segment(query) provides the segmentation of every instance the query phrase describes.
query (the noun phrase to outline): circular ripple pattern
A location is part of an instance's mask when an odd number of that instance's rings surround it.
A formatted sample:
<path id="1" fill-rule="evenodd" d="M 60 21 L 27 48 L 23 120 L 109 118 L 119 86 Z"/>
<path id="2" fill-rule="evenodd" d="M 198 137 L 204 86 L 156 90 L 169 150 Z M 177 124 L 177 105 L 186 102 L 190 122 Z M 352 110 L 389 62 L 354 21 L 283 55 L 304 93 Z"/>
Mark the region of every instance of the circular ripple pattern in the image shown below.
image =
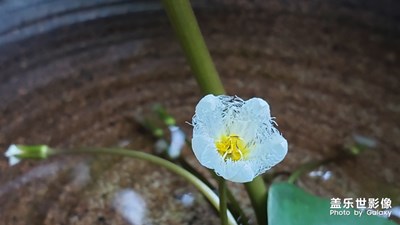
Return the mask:
<path id="1" fill-rule="evenodd" d="M 330 180 L 324 181 L 304 176 L 299 184 L 319 195 L 341 197 L 389 196 L 398 204 L 400 146 L 400 97 L 399 58 L 400 42 L 398 30 L 344 19 L 337 15 L 324 16 L 288 11 L 246 8 L 246 3 L 240 11 L 232 6 L 231 10 L 201 8 L 197 14 L 205 37 L 228 93 L 246 98 L 257 96 L 267 100 L 283 134 L 289 140 L 289 155 L 275 170 L 280 171 L 292 170 L 302 163 L 332 155 L 349 142 L 353 134 L 360 134 L 377 140 L 377 147 L 353 160 L 325 167 L 334 174 Z M 133 118 L 148 113 L 153 104 L 162 103 L 190 135 L 190 128 L 184 121 L 190 121 L 201 94 L 163 13 L 154 10 L 117 12 L 59 25 L 21 40 L 9 41 L 0 47 L 0 146 L 5 150 L 10 143 L 43 143 L 60 147 L 85 146 L 120 146 L 151 151 L 153 143 L 143 133 Z M 140 193 L 147 203 L 148 212 L 146 224 L 218 224 L 218 218 L 204 198 L 182 179 L 147 163 L 115 157 L 62 157 L 42 162 L 26 161 L 15 167 L 9 168 L 5 159 L 0 161 L 0 200 L 0 220 L 13 224 L 125 224 L 124 220 L 112 207 L 113 195 L 120 189 L 131 188 Z M 195 203 L 187 209 L 178 201 L 184 193 L 194 193 Z M 1 27 L 3 36 L 17 35 L 15 29 Z M 187 158 L 198 166 L 187 148 Z M 21 24 L 27 30 L 32 24 Z"/>

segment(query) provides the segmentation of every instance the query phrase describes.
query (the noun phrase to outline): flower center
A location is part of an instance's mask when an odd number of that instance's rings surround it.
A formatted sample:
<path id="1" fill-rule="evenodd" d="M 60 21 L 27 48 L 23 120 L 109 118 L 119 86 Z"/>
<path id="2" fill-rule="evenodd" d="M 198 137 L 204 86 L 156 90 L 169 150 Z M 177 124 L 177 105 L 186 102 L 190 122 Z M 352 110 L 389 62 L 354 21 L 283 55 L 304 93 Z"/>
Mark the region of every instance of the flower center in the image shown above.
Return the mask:
<path id="1" fill-rule="evenodd" d="M 247 155 L 248 151 L 243 140 L 238 136 L 236 135 L 231 135 L 229 136 L 223 135 L 219 140 L 215 142 L 216 147 L 218 152 L 223 158 L 225 161 L 229 159 L 234 160 L 232 161 L 237 161 L 241 159 Z"/>

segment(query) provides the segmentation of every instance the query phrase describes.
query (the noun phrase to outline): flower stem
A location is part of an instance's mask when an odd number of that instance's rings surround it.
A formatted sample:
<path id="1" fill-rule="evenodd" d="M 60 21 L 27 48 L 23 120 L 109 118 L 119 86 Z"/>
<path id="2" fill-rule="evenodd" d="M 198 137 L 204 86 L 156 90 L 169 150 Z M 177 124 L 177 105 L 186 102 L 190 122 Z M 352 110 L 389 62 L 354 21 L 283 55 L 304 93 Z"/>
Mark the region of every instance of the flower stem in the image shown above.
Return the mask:
<path id="1" fill-rule="evenodd" d="M 223 94 L 225 92 L 217 71 L 213 63 L 200 30 L 191 6 L 189 0 L 162 0 L 163 5 L 178 39 L 194 74 L 201 89 L 204 94 L 212 93 L 218 95 Z"/>
<path id="2" fill-rule="evenodd" d="M 212 61 L 211 57 L 201 33 L 193 11 L 190 4 L 189 0 L 162 0 L 165 9 L 179 41 L 183 49 L 187 59 L 192 69 L 198 83 L 201 89 L 204 94 L 212 94 L 216 95 L 225 94 L 225 92 L 217 71 Z M 246 184 L 246 188 L 249 195 L 258 219 L 259 225 L 266 225 L 266 215 L 265 211 L 266 205 L 267 190 L 262 178 L 258 177 L 251 182 Z"/>
<path id="3" fill-rule="evenodd" d="M 266 212 L 267 202 L 267 189 L 265 184 L 261 176 L 257 176 L 252 182 L 245 183 L 245 187 L 249 195 L 253 208 L 255 211 L 258 223 L 258 225 L 266 225 L 267 223 L 267 216 Z"/>
<path id="4" fill-rule="evenodd" d="M 81 153 L 100 154 L 98 153 L 107 154 L 125 156 L 143 160 L 150 162 L 163 167 L 167 169 L 176 174 L 181 176 L 194 185 L 211 203 L 216 209 L 220 209 L 220 201 L 217 196 L 209 187 L 196 177 L 186 170 L 179 166 L 169 161 L 153 155 L 144 152 L 132 150 L 117 148 L 78 148 L 74 149 L 64 150 L 55 149 L 51 149 L 51 155 Z M 232 215 L 229 211 L 226 211 L 226 201 L 225 206 L 226 224 L 233 225 L 237 225 L 237 223 Z"/>
<path id="5" fill-rule="evenodd" d="M 221 225 L 226 225 L 228 224 L 227 213 L 227 188 L 225 179 L 221 177 L 219 177 L 218 180 L 219 189 L 220 207 L 219 211 L 220 215 Z"/>

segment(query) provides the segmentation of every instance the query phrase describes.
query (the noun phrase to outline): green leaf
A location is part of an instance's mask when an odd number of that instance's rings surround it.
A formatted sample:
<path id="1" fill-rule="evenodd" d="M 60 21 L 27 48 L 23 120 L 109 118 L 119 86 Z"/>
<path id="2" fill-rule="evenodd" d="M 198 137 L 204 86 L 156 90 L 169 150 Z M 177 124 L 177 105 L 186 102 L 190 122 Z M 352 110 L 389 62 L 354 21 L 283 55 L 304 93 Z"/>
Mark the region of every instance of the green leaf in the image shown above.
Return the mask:
<path id="1" fill-rule="evenodd" d="M 348 225 L 358 224 L 367 225 L 396 225 L 396 223 L 385 218 L 366 214 L 368 210 L 363 211 L 361 217 L 353 214 L 356 210 L 352 209 L 348 209 L 350 215 L 330 215 L 330 200 L 321 198 L 314 196 L 291 184 L 287 183 L 275 183 L 269 188 L 268 203 L 268 224 L 273 225 L 294 225 L 292 224 L 301 225 Z M 337 209 L 338 211 L 342 211 L 344 209 Z"/>

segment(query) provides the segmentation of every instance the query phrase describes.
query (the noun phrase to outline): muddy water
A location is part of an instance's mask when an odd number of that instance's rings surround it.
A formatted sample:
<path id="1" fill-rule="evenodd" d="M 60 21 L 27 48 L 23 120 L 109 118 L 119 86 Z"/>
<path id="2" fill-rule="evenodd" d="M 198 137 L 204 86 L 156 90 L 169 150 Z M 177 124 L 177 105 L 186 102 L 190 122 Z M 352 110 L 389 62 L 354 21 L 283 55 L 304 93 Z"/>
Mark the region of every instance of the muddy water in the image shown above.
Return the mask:
<path id="1" fill-rule="evenodd" d="M 390 197 L 399 206 L 400 116 L 400 44 L 398 24 L 385 6 L 375 9 L 345 5 L 325 5 L 317 2 L 298 4 L 277 1 L 255 5 L 240 1 L 227 5 L 221 1 L 211 5 L 198 4 L 198 16 L 205 37 L 228 93 L 246 98 L 254 96 L 265 98 L 270 104 L 280 130 L 289 141 L 289 155 L 274 171 L 289 171 L 310 160 L 317 160 L 334 154 L 352 141 L 354 135 L 361 135 L 377 141 L 376 147 L 353 160 L 324 166 L 321 170 L 330 172 L 329 180 L 304 175 L 298 184 L 316 194 L 328 197 Z M 151 152 L 154 142 L 144 134 L 133 115 L 146 115 L 154 103 L 162 103 L 190 136 L 190 127 L 184 122 L 190 120 L 195 106 L 201 95 L 163 13 L 157 3 L 134 5 L 122 2 L 116 4 L 97 6 L 54 3 L 52 10 L 61 10 L 52 16 L 25 18 L 32 23 L 10 20 L 10 27 L 2 26 L 0 53 L 0 147 L 5 150 L 10 143 L 36 144 L 43 143 L 59 147 L 84 146 L 119 146 Z M 194 188 L 182 179 L 164 170 L 140 161 L 118 157 L 96 156 L 56 157 L 43 162 L 27 161 L 10 168 L 5 158 L 0 161 L 0 220 L 7 224 L 126 224 L 130 221 L 137 224 L 215 224 L 219 221 L 212 208 Z M 121 195 L 131 200 L 135 218 L 128 218 L 121 210 Z M 232 184 L 246 206 L 246 211 L 254 221 L 244 190 Z M 8 10 L 9 14 L 32 10 L 32 7 L 13 6 L 17 11 Z M 184 154 L 194 165 L 198 166 L 188 148 Z M 67 10 L 66 6 L 83 10 Z M 52 24 L 48 21 L 65 21 Z"/>

